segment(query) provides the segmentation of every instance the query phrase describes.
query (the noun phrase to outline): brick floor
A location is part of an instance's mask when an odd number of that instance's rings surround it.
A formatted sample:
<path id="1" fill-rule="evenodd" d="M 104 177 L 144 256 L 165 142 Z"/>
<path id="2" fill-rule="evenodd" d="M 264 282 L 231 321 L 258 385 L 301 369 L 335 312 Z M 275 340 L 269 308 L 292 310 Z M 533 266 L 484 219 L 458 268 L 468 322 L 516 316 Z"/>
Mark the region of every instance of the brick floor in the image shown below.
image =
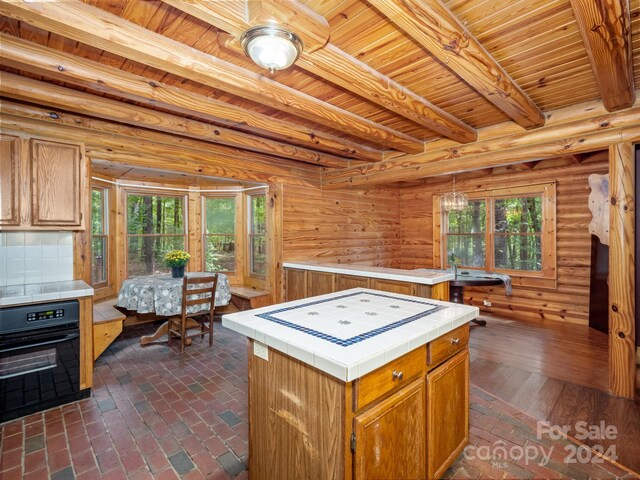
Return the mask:
<path id="1" fill-rule="evenodd" d="M 213 349 L 197 340 L 182 356 L 162 343 L 141 348 L 138 337 L 154 330 L 156 325 L 130 326 L 96 363 L 93 393 L 91 398 L 2 424 L 0 434 L 0 480 L 29 479 L 71 480 L 118 479 L 136 480 L 191 479 L 245 479 L 248 450 L 246 339 L 216 324 Z M 446 473 L 446 478 L 636 478 L 610 463 L 567 464 L 565 448 L 572 444 L 565 440 L 552 440 L 547 437 L 537 438 L 535 421 L 505 403 L 474 387 L 471 396 L 470 421 L 471 425 L 470 446 Z M 554 448 L 547 466 L 523 459 L 500 461 L 488 456 L 499 452 L 495 447 L 547 450 Z"/>

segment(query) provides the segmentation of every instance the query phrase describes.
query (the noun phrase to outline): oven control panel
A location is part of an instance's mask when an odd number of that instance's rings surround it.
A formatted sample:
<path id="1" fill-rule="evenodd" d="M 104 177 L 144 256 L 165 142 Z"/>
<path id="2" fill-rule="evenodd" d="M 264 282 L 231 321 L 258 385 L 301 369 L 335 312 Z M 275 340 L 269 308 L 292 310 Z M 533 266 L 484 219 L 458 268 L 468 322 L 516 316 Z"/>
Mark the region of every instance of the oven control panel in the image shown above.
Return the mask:
<path id="1" fill-rule="evenodd" d="M 64 309 L 56 309 L 54 310 L 47 310 L 27 313 L 27 321 L 29 322 L 45 320 L 60 318 L 64 317 Z"/>

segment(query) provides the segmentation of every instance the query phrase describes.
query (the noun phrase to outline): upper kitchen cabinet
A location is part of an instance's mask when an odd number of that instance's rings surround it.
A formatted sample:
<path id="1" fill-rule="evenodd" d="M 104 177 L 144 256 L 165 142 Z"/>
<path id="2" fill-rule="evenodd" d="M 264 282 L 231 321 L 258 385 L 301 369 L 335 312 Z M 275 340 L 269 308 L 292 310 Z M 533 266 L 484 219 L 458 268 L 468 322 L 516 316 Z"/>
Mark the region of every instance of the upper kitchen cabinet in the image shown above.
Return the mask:
<path id="1" fill-rule="evenodd" d="M 31 165 L 32 203 L 31 222 L 33 226 L 83 227 L 83 221 L 81 209 L 82 197 L 82 171 L 83 149 L 80 145 L 59 143 L 55 142 L 31 139 Z"/>
<path id="2" fill-rule="evenodd" d="M 6 135 L 0 135 L 0 225 L 5 226 L 17 226 L 21 224 L 20 213 L 20 188 L 19 184 L 20 178 L 20 138 Z"/>
<path id="3" fill-rule="evenodd" d="M 2 135 L 0 144 L 2 149 L 0 184 L 1 215 L 0 224 L 5 230 L 41 230 L 45 229 L 68 230 L 83 230 L 85 226 L 82 206 L 88 195 L 86 191 L 88 185 L 87 168 L 83 145 L 53 141 L 35 138 L 27 139 L 14 136 Z"/>

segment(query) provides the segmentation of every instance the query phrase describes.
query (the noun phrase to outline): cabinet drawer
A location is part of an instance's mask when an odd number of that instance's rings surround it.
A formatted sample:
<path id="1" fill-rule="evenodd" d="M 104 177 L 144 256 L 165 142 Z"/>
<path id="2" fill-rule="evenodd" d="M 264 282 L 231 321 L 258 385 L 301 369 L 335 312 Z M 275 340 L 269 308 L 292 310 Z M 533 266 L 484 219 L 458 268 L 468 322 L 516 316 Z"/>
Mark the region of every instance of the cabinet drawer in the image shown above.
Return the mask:
<path id="1" fill-rule="evenodd" d="M 426 362 L 426 349 L 424 346 L 418 348 L 399 358 L 365 375 L 356 381 L 355 407 L 356 411 L 378 398 L 400 386 L 407 384 L 417 376 L 424 373 Z"/>
<path id="2" fill-rule="evenodd" d="M 435 366 L 450 357 L 468 347 L 469 337 L 469 325 L 466 324 L 452 331 L 433 341 L 428 344 L 428 362 L 429 366 Z"/>

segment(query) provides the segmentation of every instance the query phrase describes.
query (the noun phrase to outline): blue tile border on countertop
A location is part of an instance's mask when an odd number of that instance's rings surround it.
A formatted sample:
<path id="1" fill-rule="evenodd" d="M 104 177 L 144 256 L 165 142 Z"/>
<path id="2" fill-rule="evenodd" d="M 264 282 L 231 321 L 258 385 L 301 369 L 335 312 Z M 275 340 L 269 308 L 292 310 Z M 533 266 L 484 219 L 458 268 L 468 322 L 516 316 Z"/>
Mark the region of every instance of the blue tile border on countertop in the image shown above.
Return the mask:
<path id="1" fill-rule="evenodd" d="M 255 315 L 256 316 L 281 325 L 313 336 L 340 346 L 346 347 L 376 336 L 437 312 L 448 308 L 448 307 L 414 299 L 396 297 L 379 293 L 367 292 L 357 292 L 330 298 L 314 301 L 299 305 L 286 307 L 263 313 Z M 418 313 L 411 316 L 384 326 L 369 331 L 347 339 L 341 339 L 334 336 L 275 317 L 276 314 L 289 311 L 351 297 L 357 295 L 368 295 L 421 304 L 434 307 L 430 310 Z"/>

